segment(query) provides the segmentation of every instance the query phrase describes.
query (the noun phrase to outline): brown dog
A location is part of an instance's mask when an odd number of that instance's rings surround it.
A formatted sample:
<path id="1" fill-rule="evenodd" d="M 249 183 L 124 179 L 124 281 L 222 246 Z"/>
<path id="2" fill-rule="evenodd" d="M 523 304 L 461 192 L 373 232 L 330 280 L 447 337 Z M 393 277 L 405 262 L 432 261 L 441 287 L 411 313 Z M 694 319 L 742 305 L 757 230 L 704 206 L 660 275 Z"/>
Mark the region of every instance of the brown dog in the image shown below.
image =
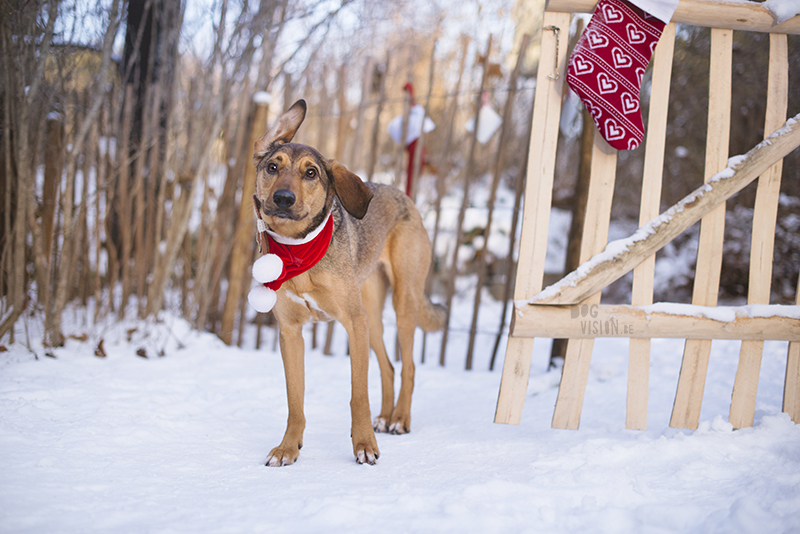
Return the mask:
<path id="1" fill-rule="evenodd" d="M 444 327 L 445 313 L 443 308 L 432 304 L 423 293 L 431 258 L 431 246 L 420 216 L 412 201 L 396 188 L 364 182 L 338 162 L 324 158 L 312 147 L 291 142 L 306 113 L 306 102 L 300 99 L 255 143 L 254 160 L 257 171 L 255 202 L 257 214 L 271 234 L 300 241 L 326 222 L 329 212 L 333 220 L 333 232 L 327 252 L 313 268 L 284 282 L 278 291 L 274 312 L 280 327 L 280 345 L 285 371 L 289 413 L 287 426 L 282 442 L 269 453 L 265 464 L 272 466 L 294 464 L 302 447 L 305 422 L 303 410 L 304 384 L 304 343 L 301 327 L 308 321 L 338 320 L 348 332 L 351 368 L 351 434 L 354 454 L 358 462 L 374 464 L 379 455 L 374 430 L 400 434 L 410 431 L 410 407 L 414 381 L 413 342 L 415 329 L 418 325 L 428 332 Z M 396 405 L 394 401 L 394 370 L 383 343 L 382 309 L 390 286 L 396 315 L 402 362 L 401 386 Z M 371 424 L 367 383 L 370 346 L 378 357 L 382 383 L 382 408 L 379 416 Z"/>

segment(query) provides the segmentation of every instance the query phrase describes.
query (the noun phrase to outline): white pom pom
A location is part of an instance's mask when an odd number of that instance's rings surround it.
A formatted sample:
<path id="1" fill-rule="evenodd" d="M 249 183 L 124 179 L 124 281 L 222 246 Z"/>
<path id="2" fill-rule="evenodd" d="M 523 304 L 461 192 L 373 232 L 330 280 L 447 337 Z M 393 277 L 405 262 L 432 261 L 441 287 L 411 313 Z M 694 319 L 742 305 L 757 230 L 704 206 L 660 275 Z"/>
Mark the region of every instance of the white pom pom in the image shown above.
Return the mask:
<path id="1" fill-rule="evenodd" d="M 277 295 L 275 291 L 262 285 L 258 285 L 251 289 L 248 295 L 248 301 L 255 310 L 262 313 L 268 313 L 274 306 L 277 299 Z"/>
<path id="2" fill-rule="evenodd" d="M 255 261 L 252 270 L 253 278 L 260 283 L 266 283 L 271 282 L 279 278 L 283 271 L 283 263 L 279 256 L 272 254 L 266 254 Z"/>

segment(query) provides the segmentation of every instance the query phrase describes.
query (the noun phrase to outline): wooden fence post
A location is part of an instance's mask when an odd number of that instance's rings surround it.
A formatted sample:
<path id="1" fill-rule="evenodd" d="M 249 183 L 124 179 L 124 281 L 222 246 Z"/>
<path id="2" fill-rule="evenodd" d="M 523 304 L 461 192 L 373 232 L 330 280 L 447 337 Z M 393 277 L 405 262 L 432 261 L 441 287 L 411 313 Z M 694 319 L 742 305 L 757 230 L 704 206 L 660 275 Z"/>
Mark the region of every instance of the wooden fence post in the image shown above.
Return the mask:
<path id="1" fill-rule="evenodd" d="M 711 29 L 711 42 L 710 76 L 708 124 L 705 169 L 705 181 L 726 167 L 729 151 L 729 131 L 731 98 L 732 30 Z M 698 425 L 711 345 L 711 340 L 686 340 L 683 361 L 670 426 L 678 428 L 696 429 Z M 704 306 L 716 306 L 721 268 L 725 218 L 725 207 L 724 203 L 702 218 L 692 304 Z"/>
<path id="2" fill-rule="evenodd" d="M 748 292 L 748 304 L 769 304 L 770 296 L 775 233 L 780 192 L 781 177 L 783 166 L 781 160 L 759 177 L 754 209 L 751 238 L 751 250 Z M 730 411 L 730 422 L 737 428 L 753 425 L 757 389 L 763 350 L 763 341 L 743 341 L 740 350 L 740 358 L 734 385 Z M 783 34 L 771 34 L 765 128 L 765 136 L 785 123 L 788 107 L 789 73 L 787 36 Z"/>
<path id="3" fill-rule="evenodd" d="M 663 32 L 653 57 L 653 75 L 648 120 L 639 226 L 644 225 L 659 214 L 660 207 L 667 117 L 676 26 L 670 23 Z M 629 351 L 626 429 L 646 430 L 649 391 L 650 350 L 651 344 L 649 339 L 630 339 Z M 655 253 L 634 269 L 632 288 L 632 305 L 650 305 L 653 301 L 653 287 L 655 263 Z"/>

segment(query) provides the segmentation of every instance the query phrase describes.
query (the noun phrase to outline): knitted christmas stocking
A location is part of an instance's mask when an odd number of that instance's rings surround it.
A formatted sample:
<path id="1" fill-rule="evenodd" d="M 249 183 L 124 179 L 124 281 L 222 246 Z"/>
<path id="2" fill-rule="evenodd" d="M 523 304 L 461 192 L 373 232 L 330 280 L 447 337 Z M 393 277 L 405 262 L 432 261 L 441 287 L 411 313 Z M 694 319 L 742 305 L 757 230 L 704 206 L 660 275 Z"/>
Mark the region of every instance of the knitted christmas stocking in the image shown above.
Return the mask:
<path id="1" fill-rule="evenodd" d="M 567 79 L 569 85 L 578 95 L 592 116 L 602 137 L 616 150 L 634 150 L 644 138 L 644 128 L 640 110 L 640 92 L 643 75 L 663 30 L 665 23 L 625 0 L 600 0 L 586 29 L 579 40 L 569 60 Z"/>

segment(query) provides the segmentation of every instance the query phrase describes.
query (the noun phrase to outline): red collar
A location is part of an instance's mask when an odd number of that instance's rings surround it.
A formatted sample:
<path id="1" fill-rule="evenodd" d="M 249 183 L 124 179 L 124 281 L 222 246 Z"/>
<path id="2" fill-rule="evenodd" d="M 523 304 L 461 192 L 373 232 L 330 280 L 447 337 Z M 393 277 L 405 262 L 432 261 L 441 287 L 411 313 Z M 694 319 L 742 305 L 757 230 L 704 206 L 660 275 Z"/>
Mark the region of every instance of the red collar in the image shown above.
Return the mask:
<path id="1" fill-rule="evenodd" d="M 320 261 L 327 251 L 331 241 L 333 232 L 333 218 L 330 213 L 320 229 L 314 231 L 311 239 L 305 242 L 294 240 L 280 239 L 284 243 L 278 242 L 268 231 L 267 240 L 269 248 L 267 252 L 279 256 L 283 263 L 283 270 L 280 276 L 276 280 L 264 284 L 264 286 L 277 291 L 285 281 L 290 279 L 309 270 Z"/>

